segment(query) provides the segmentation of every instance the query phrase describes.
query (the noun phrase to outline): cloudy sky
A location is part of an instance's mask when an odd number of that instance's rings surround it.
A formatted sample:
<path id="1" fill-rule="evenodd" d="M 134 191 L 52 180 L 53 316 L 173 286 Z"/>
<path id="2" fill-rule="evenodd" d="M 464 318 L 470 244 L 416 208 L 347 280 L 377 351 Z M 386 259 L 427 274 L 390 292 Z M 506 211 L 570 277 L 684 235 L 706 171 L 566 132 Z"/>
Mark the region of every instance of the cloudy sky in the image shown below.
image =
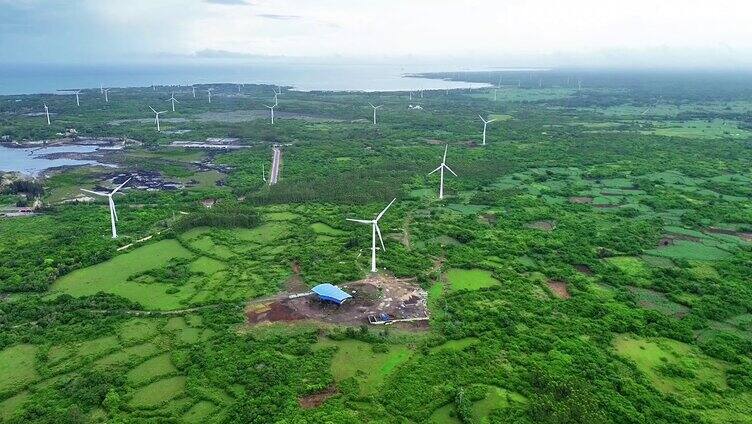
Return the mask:
<path id="1" fill-rule="evenodd" d="M 257 56 L 279 56 L 334 60 L 400 61 L 410 56 L 410 60 L 441 62 L 468 60 L 491 66 L 564 66 L 568 65 L 699 66 L 752 67 L 752 0 L 567 0 L 134 0 L 0 0 L 0 50 L 6 63 L 45 62 L 90 63 L 120 61 L 130 62 L 180 60 L 250 60 Z"/>

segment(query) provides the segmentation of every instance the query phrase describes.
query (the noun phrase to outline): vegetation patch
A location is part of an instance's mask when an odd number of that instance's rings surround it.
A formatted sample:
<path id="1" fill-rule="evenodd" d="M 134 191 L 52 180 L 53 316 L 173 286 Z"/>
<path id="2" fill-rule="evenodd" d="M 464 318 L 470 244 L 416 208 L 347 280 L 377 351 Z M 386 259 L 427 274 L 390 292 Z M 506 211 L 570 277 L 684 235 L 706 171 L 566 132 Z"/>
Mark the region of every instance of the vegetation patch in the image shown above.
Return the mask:
<path id="1" fill-rule="evenodd" d="M 447 271 L 446 276 L 453 290 L 476 290 L 481 288 L 497 286 L 499 281 L 493 277 L 490 271 L 479 269 L 461 269 L 455 268 Z"/>
<path id="2" fill-rule="evenodd" d="M 37 351 L 37 347 L 26 344 L 22 344 L 6 348 L 0 352 L 0 386 L 0 395 L 6 395 L 18 392 L 25 387 L 39 378 L 38 374 L 35 367 L 35 356 Z"/>
<path id="3" fill-rule="evenodd" d="M 186 378 L 182 376 L 179 376 L 156 381 L 138 389 L 134 392 L 129 404 L 135 408 L 154 408 L 167 402 L 179 396 L 184 392 L 185 386 Z"/>

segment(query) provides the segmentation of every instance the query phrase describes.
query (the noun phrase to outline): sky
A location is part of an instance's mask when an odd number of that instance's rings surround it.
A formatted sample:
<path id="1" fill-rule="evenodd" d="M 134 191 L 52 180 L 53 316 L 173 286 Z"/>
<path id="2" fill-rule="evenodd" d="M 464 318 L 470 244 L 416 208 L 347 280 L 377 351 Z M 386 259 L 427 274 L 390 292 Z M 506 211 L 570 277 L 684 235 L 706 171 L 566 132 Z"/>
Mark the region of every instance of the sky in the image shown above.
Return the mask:
<path id="1" fill-rule="evenodd" d="M 461 0 L 79 0 L 0 0 L 0 52 L 5 63 L 61 63 L 82 64 L 124 62 L 225 61 L 284 60 L 452 63 L 489 66 L 549 66 L 715 67 L 752 68 L 752 0 Z"/>

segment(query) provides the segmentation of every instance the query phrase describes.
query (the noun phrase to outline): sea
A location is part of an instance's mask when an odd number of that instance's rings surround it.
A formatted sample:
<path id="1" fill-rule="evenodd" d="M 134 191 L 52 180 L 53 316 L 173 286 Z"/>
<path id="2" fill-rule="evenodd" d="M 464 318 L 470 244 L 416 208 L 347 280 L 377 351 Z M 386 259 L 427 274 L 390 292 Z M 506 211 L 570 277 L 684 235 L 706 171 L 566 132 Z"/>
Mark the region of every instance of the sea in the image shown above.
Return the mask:
<path id="1" fill-rule="evenodd" d="M 259 83 L 283 86 L 302 91 L 392 91 L 470 88 L 480 88 L 486 84 L 409 77 L 405 75 L 427 72 L 452 72 L 460 69 L 435 65 L 351 64 L 309 63 L 228 63 L 216 64 L 210 63 L 90 65 L 16 64 L 0 64 L 0 95 L 52 93 L 62 90 L 107 87 L 130 87 L 158 85 L 180 85 L 222 83 L 254 84 Z"/>

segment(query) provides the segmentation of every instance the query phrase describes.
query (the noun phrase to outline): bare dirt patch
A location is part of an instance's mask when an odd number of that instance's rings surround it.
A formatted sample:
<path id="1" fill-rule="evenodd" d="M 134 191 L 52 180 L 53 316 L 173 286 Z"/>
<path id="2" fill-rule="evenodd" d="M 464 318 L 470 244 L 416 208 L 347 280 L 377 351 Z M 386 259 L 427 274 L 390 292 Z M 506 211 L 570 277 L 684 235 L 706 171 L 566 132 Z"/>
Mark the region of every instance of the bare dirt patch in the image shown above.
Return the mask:
<path id="1" fill-rule="evenodd" d="M 554 221 L 545 220 L 541 220 L 539 221 L 535 221 L 527 224 L 525 225 L 529 228 L 536 229 L 546 231 L 551 231 L 556 228 L 556 225 Z"/>
<path id="2" fill-rule="evenodd" d="M 377 315 L 386 314 L 390 320 L 396 320 L 428 317 L 426 291 L 414 284 L 412 280 L 381 276 L 377 276 L 341 285 L 342 289 L 354 296 L 340 305 L 320 300 L 314 293 L 291 298 L 288 294 L 281 295 L 262 303 L 251 303 L 246 310 L 247 323 L 251 325 L 264 323 L 303 320 L 312 320 L 330 323 L 352 325 L 368 324 L 368 315 Z M 411 328 L 424 328 L 418 324 Z"/>
<path id="3" fill-rule="evenodd" d="M 586 275 L 591 276 L 594 274 L 592 270 L 588 265 L 582 264 L 577 264 L 576 266 L 575 264 L 575 269 L 579 272 Z"/>
<path id="4" fill-rule="evenodd" d="M 336 387 L 332 385 L 321 391 L 316 393 L 298 398 L 298 401 L 302 409 L 310 409 L 315 408 L 321 405 L 328 399 L 338 393 Z"/>
<path id="5" fill-rule="evenodd" d="M 547 284 L 549 288 L 557 298 L 562 299 L 568 299 L 572 297 L 568 290 L 566 282 L 557 280 L 548 280 Z"/>
<path id="6" fill-rule="evenodd" d="M 569 197 L 569 202 L 575 204 L 590 204 L 594 201 L 592 197 L 578 196 L 572 196 L 574 197 Z"/>

